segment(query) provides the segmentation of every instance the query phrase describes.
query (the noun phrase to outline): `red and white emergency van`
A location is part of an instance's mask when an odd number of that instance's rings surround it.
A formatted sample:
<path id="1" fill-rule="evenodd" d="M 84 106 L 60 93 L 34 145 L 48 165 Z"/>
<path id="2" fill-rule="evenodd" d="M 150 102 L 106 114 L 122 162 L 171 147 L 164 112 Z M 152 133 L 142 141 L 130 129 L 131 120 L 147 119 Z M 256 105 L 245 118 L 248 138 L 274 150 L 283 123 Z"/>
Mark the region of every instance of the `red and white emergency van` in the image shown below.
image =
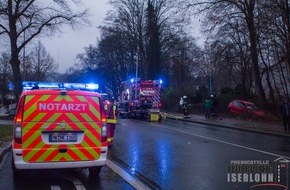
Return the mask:
<path id="1" fill-rule="evenodd" d="M 14 123 L 14 137 L 12 142 L 13 156 L 12 167 L 15 175 L 19 175 L 21 170 L 30 169 L 48 169 L 71 168 L 88 168 L 91 174 L 98 175 L 106 162 L 108 149 L 107 138 L 106 116 L 102 106 L 103 102 L 99 93 L 91 91 L 82 90 L 81 86 L 86 87 L 86 84 L 81 85 L 57 84 L 49 85 L 53 88 L 43 87 L 48 83 L 38 83 L 36 90 L 24 90 L 21 95 L 18 103 Z M 23 85 L 25 89 L 31 89 L 30 87 Z M 79 86 L 76 88 L 71 88 L 74 86 Z"/>

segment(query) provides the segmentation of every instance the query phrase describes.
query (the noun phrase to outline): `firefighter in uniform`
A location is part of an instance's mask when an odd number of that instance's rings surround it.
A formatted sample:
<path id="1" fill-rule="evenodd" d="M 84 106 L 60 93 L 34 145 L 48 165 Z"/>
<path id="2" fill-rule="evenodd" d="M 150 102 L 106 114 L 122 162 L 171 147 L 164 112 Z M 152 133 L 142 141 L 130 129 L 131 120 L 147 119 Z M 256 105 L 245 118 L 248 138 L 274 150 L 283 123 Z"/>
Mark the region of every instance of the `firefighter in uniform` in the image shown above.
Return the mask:
<path id="1" fill-rule="evenodd" d="M 180 104 L 179 102 L 180 106 L 182 106 L 184 117 L 188 117 L 189 113 L 188 115 L 188 107 L 187 96 L 183 96 L 180 100 Z"/>
<path id="2" fill-rule="evenodd" d="M 114 132 L 116 127 L 117 119 L 117 106 L 115 101 L 113 100 L 111 101 L 106 101 L 104 108 L 106 112 L 107 120 L 107 125 L 108 139 L 108 143 L 109 147 L 113 142 L 114 138 Z"/>

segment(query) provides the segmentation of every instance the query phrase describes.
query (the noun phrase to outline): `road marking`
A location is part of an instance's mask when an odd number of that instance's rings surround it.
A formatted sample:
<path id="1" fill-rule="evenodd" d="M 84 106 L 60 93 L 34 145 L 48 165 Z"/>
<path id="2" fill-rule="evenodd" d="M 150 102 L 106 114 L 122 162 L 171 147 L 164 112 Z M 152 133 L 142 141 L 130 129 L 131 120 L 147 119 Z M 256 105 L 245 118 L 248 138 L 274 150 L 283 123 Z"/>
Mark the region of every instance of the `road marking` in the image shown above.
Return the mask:
<path id="1" fill-rule="evenodd" d="M 120 176 L 131 185 L 135 188 L 139 190 L 150 190 L 150 188 L 148 187 L 143 183 L 136 178 L 131 175 L 125 171 L 120 167 L 113 162 L 111 160 L 107 159 L 106 164 L 107 166 Z"/>
<path id="2" fill-rule="evenodd" d="M 51 186 L 51 190 L 60 190 L 62 189 L 58 186 Z"/>
<path id="3" fill-rule="evenodd" d="M 81 181 L 76 178 L 75 178 L 71 176 L 62 174 L 59 178 L 69 181 L 75 186 L 76 190 L 86 190 L 86 189 L 83 185 Z"/>
<path id="4" fill-rule="evenodd" d="M 261 153 L 268 155 L 274 156 L 277 157 L 282 157 L 286 159 L 290 159 L 290 157 L 285 156 L 269 152 L 253 148 L 252 148 L 245 146 L 239 145 L 237 144 L 224 141 L 201 135 L 195 134 L 196 133 L 187 132 L 177 129 L 170 128 L 165 126 L 161 126 L 156 124 L 150 123 L 150 125 L 163 128 L 169 130 L 171 130 L 186 134 L 201 138 L 209 140 L 216 142 L 233 146 L 248 150 Z"/>
<path id="5" fill-rule="evenodd" d="M 8 153 L 7 155 L 6 153 L 4 157 L 0 163 L 0 171 L 4 165 L 4 164 L 6 161 L 8 157 Z"/>

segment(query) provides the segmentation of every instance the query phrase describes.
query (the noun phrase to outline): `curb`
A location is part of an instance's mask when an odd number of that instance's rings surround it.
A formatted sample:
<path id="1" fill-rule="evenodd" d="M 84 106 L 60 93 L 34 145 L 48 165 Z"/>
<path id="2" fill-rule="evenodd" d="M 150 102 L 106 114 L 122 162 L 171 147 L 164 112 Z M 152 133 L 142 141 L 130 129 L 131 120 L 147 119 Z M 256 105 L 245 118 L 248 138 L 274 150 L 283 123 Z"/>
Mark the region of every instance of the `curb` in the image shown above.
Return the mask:
<path id="1" fill-rule="evenodd" d="M 12 143 L 10 142 L 1 142 L 3 143 L 0 147 L 0 170 L 2 166 L 2 161 L 4 160 L 6 155 L 11 151 L 12 147 Z M 0 115 L 0 122 L 1 124 L 5 124 L 9 125 L 13 124 L 13 120 L 8 118 L 5 114 L 4 118 L 3 115 Z"/>
<path id="2" fill-rule="evenodd" d="M 278 136 L 283 137 L 290 137 L 290 134 L 275 133 L 275 132 L 266 131 L 251 129 L 244 128 L 232 126 L 228 126 L 223 124 L 205 122 L 201 121 L 186 119 L 185 119 L 181 117 L 175 116 L 170 116 L 168 114 L 166 118 L 174 120 L 178 120 L 182 121 L 195 123 L 207 125 L 213 126 L 217 126 L 225 128 L 229 128 L 230 129 L 244 131 L 258 133 L 262 134 Z"/>
<path id="3" fill-rule="evenodd" d="M 4 144 L 3 148 L 0 148 L 0 170 L 2 166 L 2 161 L 3 161 L 6 155 L 9 151 L 11 151 L 12 146 L 11 143 L 4 143 Z"/>

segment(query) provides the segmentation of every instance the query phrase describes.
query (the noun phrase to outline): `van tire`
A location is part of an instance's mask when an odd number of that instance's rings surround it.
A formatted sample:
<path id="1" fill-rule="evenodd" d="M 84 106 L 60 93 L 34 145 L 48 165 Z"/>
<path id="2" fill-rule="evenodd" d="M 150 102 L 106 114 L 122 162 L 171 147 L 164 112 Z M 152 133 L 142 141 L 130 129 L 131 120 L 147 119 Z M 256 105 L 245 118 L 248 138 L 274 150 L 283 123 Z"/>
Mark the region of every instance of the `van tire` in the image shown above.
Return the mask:
<path id="1" fill-rule="evenodd" d="M 15 166 L 14 160 L 12 156 L 12 165 L 13 177 L 15 180 L 19 179 L 22 173 L 22 171 L 17 169 Z"/>
<path id="2" fill-rule="evenodd" d="M 102 169 L 101 165 L 100 167 L 95 167 L 89 168 L 89 175 L 92 176 L 99 176 L 99 175 L 101 171 L 101 167 Z"/>

